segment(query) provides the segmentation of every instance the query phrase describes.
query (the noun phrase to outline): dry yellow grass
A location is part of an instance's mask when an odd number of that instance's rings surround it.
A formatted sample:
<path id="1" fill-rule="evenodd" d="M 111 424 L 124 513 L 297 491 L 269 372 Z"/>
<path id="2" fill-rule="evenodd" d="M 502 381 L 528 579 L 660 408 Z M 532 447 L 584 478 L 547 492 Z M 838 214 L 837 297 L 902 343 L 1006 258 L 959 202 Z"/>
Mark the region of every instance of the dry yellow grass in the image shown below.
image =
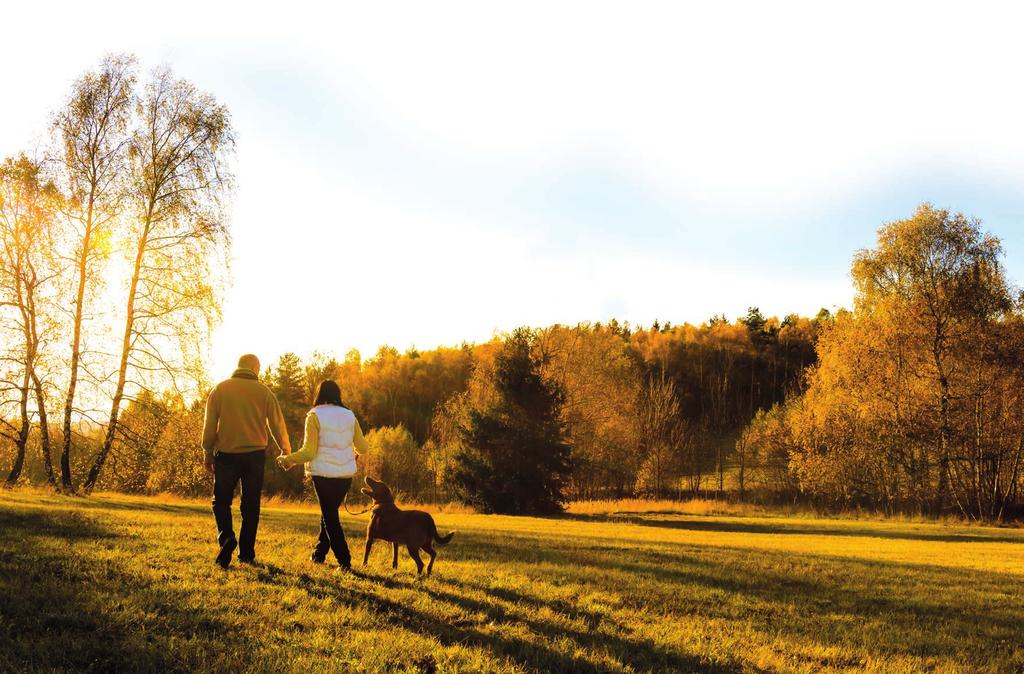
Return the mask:
<path id="1" fill-rule="evenodd" d="M 656 514 L 721 515 L 751 515 L 765 513 L 766 509 L 760 506 L 749 504 L 707 499 L 672 500 L 628 499 L 614 499 L 608 500 L 577 501 L 569 503 L 566 509 L 569 514 L 588 515 Z"/>
<path id="2" fill-rule="evenodd" d="M 85 500 L 37 492 L 0 493 L 0 617 L 0 669 L 124 669 L 194 671 L 571 671 L 612 672 L 669 671 L 816 671 L 938 672 L 1015 671 L 1024 666 L 1024 530 L 939 524 L 681 513 L 570 513 L 557 519 L 446 513 L 436 515 L 440 528 L 459 530 L 452 544 L 443 549 L 432 579 L 417 580 L 407 558 L 392 572 L 388 552 L 377 549 L 364 577 L 339 577 L 304 560 L 315 529 L 316 509 L 309 505 L 269 506 L 264 513 L 258 551 L 261 565 L 220 571 L 213 566 L 213 525 L 208 503 L 102 494 Z M 344 517 L 346 531 L 359 551 L 365 518 Z"/>

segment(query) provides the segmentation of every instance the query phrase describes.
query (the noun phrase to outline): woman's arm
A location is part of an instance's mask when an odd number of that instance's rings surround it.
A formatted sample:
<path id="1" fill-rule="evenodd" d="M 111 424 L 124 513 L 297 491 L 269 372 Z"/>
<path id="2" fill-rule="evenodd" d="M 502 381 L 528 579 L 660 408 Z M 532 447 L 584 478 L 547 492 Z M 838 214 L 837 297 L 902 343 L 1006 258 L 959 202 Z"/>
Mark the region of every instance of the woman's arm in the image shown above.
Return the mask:
<path id="1" fill-rule="evenodd" d="M 356 420 L 355 423 L 353 438 L 353 443 L 355 450 L 354 452 L 356 457 L 366 453 L 368 450 L 368 444 L 361 430 L 358 420 Z"/>
<path id="2" fill-rule="evenodd" d="M 311 412 L 307 414 L 305 422 L 303 446 L 297 451 L 279 458 L 281 465 L 287 468 L 298 464 L 310 462 L 317 456 L 320 427 L 318 418 L 315 413 Z"/>

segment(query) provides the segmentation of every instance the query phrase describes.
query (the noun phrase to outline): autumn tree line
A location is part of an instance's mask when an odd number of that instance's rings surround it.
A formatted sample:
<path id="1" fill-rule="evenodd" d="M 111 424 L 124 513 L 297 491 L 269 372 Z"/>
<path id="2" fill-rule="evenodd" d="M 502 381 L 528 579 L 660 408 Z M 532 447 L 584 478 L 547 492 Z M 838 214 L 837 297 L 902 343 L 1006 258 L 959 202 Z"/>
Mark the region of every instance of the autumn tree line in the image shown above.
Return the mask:
<path id="1" fill-rule="evenodd" d="M 1006 279 L 1001 243 L 975 220 L 925 204 L 910 217 L 881 227 L 876 246 L 855 253 L 851 269 L 856 294 L 852 308 L 805 317 L 766 318 L 756 307 L 734 321 L 718 315 L 699 325 L 659 323 L 640 328 L 616 321 L 519 329 L 482 344 L 418 351 L 382 347 L 369 359 L 352 350 L 344 358 L 283 356 L 262 374 L 281 401 L 295 441 L 317 382 L 329 378 L 340 382 L 344 399 L 367 427 L 371 450 L 363 469 L 386 480 L 410 500 L 467 502 L 487 512 L 551 512 L 572 499 L 724 497 L 769 502 L 811 503 L 824 508 L 865 508 L 893 513 L 955 514 L 974 519 L 1004 520 L 1021 514 L 1021 464 L 1024 457 L 1024 319 L 1021 295 Z M 103 483 L 108 488 L 200 494 L 208 489 L 194 454 L 202 418 L 201 397 L 189 403 L 167 396 L 128 406 L 122 419 L 134 437 L 150 439 L 117 456 Z M 300 477 L 273 472 L 271 487 L 294 496 L 303 493 Z"/>
<path id="2" fill-rule="evenodd" d="M 924 204 L 911 217 L 881 227 L 876 247 L 855 253 L 851 270 L 856 293 L 853 307 L 838 314 L 816 343 L 817 363 L 805 372 L 803 393 L 757 413 L 737 444 L 745 450 L 786 463 L 792 487 L 802 494 L 833 504 L 879 508 L 892 512 L 956 513 L 973 519 L 1002 520 L 1022 514 L 1021 471 L 1024 452 L 1024 315 L 1021 292 L 1007 280 L 1000 240 L 982 229 L 979 221 Z"/>
<path id="3" fill-rule="evenodd" d="M 698 324 L 634 326 L 616 321 L 519 329 L 484 343 L 401 352 L 386 345 L 370 357 L 284 354 L 261 374 L 282 404 L 294 446 L 300 442 L 304 416 L 318 382 L 334 378 L 365 429 L 372 449 L 361 470 L 380 476 L 410 501 L 463 501 L 487 512 L 552 512 L 571 499 L 714 497 L 1002 520 L 1021 515 L 1021 464 L 1024 457 L 1024 326 L 1021 294 L 1006 277 L 1001 242 L 972 218 L 923 204 L 911 217 L 881 226 L 876 245 L 853 255 L 854 303 L 833 315 L 766 317 L 755 307 L 734 320 L 718 315 Z M 8 485 L 27 481 L 85 494 L 95 489 L 200 495 L 210 488 L 198 457 L 203 403 L 210 385 L 204 347 L 217 320 L 229 246 L 228 213 L 234 134 L 226 108 L 165 68 L 142 75 L 132 57 L 112 56 L 77 80 L 50 120 L 48 136 L 35 152 L 6 159 L 0 169 L 0 457 Z M 267 490 L 295 497 L 305 494 L 301 476 L 280 471 L 270 462 Z"/>

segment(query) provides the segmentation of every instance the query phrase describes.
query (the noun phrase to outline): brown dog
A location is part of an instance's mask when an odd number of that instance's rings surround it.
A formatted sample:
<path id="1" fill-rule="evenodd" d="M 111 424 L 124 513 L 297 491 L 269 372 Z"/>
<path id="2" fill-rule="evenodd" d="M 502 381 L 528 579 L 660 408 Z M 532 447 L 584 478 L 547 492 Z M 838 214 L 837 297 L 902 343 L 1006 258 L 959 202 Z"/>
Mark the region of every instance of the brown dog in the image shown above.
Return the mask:
<path id="1" fill-rule="evenodd" d="M 365 481 L 366 486 L 360 491 L 374 500 L 373 513 L 367 529 L 363 565 L 367 564 L 372 544 L 378 539 L 391 542 L 393 547 L 393 558 L 392 567 L 397 569 L 398 550 L 399 544 L 405 545 L 416 565 L 418 576 L 423 570 L 423 563 L 419 555 L 421 549 L 427 552 L 430 558 L 427 568 L 427 576 L 431 573 L 436 554 L 432 546 L 433 540 L 442 546 L 451 540 L 455 532 L 451 532 L 442 537 L 438 535 L 436 526 L 431 515 L 422 511 L 399 509 L 389 488 L 385 483 L 366 476 Z"/>

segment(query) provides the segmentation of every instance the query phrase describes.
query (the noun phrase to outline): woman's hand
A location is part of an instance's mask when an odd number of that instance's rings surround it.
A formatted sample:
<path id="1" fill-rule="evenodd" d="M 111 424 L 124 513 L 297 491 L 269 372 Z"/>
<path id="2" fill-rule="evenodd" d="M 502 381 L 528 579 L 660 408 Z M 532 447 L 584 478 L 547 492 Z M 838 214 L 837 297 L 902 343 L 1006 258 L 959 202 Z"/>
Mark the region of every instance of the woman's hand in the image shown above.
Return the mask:
<path id="1" fill-rule="evenodd" d="M 290 470 L 293 466 L 287 458 L 287 455 L 281 454 L 276 459 L 277 464 L 284 470 Z"/>

